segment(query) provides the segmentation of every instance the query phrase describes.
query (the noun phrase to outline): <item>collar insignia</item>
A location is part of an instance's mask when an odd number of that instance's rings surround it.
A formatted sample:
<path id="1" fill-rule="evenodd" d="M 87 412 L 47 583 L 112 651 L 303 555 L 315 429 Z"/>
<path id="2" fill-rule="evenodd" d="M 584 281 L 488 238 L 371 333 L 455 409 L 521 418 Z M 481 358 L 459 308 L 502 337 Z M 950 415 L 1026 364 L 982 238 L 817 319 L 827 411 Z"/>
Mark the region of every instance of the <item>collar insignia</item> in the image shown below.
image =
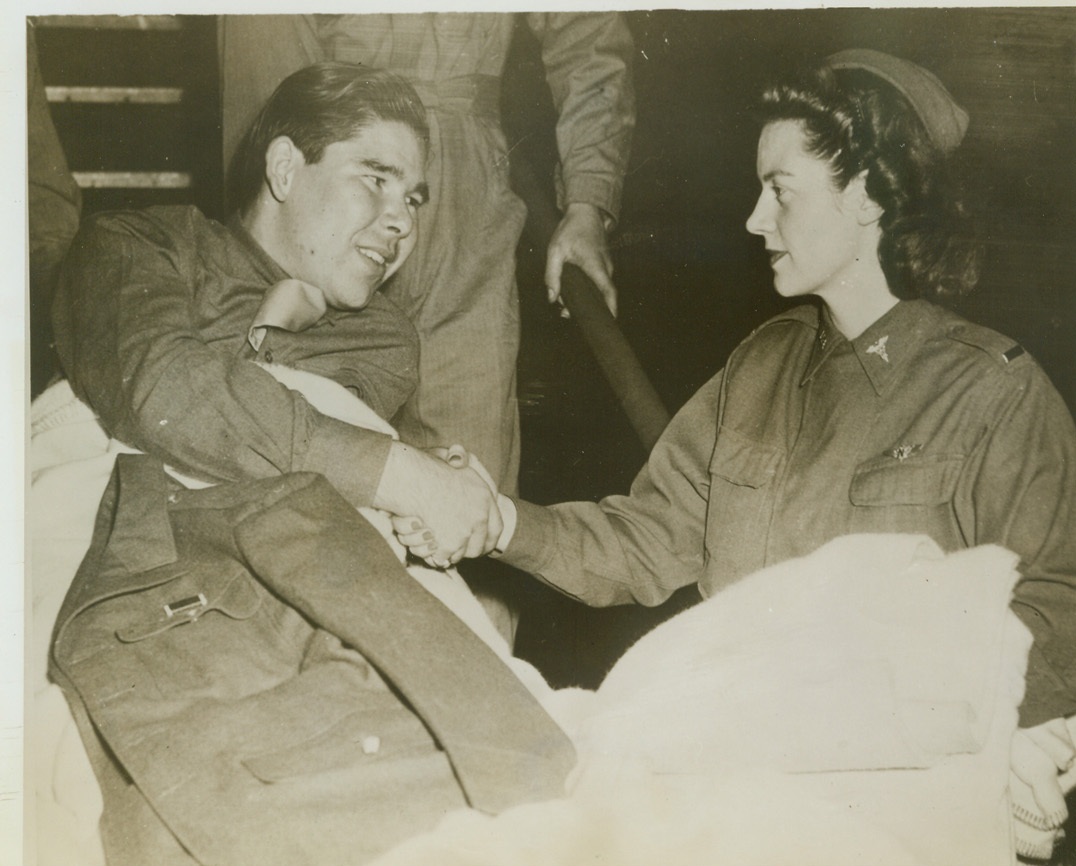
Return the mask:
<path id="1" fill-rule="evenodd" d="M 890 336 L 886 334 L 864 351 L 868 354 L 877 354 L 884 362 L 889 363 L 889 359 L 886 350 L 886 345 Z"/>

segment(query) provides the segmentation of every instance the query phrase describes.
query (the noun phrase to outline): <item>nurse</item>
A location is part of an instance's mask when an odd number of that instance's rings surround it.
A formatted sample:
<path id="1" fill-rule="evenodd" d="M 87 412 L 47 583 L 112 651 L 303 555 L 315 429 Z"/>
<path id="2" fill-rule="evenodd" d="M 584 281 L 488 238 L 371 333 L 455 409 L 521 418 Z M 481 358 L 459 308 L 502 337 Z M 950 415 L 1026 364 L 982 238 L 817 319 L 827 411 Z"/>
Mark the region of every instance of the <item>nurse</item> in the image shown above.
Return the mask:
<path id="1" fill-rule="evenodd" d="M 726 365 L 674 418 L 626 496 L 544 507 L 500 497 L 508 529 L 497 544 L 505 561 L 592 605 L 659 604 L 680 586 L 696 583 L 704 597 L 769 564 L 807 554 L 838 535 L 862 532 L 925 533 L 947 551 L 993 542 L 1019 554 L 1021 576 L 1012 605 L 1034 636 L 1013 766 L 1020 778 L 1032 781 L 1039 823 L 1055 833 L 1066 811 L 1057 774 L 1071 766 L 1076 751 L 1061 719 L 1076 712 L 1076 432 L 1070 412 L 1042 370 L 1014 340 L 961 318 L 941 305 L 975 286 L 977 260 L 947 166 L 967 127 L 968 116 L 934 75 L 913 63 L 871 50 L 847 50 L 831 56 L 818 69 L 765 91 L 756 165 L 761 191 L 746 228 L 764 241 L 778 293 L 804 302 L 766 322 L 732 352 Z"/>

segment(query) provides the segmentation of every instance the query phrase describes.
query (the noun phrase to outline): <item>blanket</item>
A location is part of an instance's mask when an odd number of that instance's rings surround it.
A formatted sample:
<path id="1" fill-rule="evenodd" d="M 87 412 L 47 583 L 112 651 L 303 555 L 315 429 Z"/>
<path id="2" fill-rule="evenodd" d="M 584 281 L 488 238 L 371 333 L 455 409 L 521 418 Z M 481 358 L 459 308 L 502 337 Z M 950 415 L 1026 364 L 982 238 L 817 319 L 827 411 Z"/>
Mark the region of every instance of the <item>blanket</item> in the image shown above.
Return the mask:
<path id="1" fill-rule="evenodd" d="M 591 862 L 633 866 L 821 864 L 883 864 L 887 866 L 1005 866 L 1014 862 L 1009 803 L 1009 746 L 1016 725 L 1031 634 L 1007 607 L 1017 575 L 1015 554 L 997 547 L 982 547 L 945 556 L 929 538 L 905 534 L 840 537 L 808 556 L 765 569 L 655 628 L 621 658 L 582 711 L 572 732 L 580 759 L 563 799 L 513 808 L 494 818 L 468 811 L 450 816 L 436 831 L 413 839 L 377 861 L 377 866 L 530 866 Z"/>

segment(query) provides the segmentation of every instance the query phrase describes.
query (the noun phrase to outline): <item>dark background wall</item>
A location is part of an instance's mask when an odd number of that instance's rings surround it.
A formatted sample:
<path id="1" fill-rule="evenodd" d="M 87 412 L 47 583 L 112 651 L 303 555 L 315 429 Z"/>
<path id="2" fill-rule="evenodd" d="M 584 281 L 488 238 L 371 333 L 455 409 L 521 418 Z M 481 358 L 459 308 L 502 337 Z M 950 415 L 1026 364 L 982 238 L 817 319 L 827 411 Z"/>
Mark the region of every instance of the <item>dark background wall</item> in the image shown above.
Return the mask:
<path id="1" fill-rule="evenodd" d="M 973 117 L 961 155 L 979 211 L 987 255 L 980 290 L 960 311 L 1017 339 L 1042 363 L 1073 411 L 1076 399 L 1076 7 L 1027 8 L 751 11 L 632 11 L 626 17 L 636 39 L 637 132 L 619 229 L 613 239 L 623 328 L 668 407 L 674 411 L 714 372 L 741 338 L 779 308 L 760 241 L 742 228 L 758 190 L 754 172 L 755 128 L 749 111 L 755 94 L 772 74 L 843 47 L 874 47 L 918 61 L 936 72 Z M 213 17 L 181 17 L 167 29 L 48 26 L 37 29 L 43 77 L 48 85 L 183 86 L 185 98 L 177 107 L 56 104 L 52 109 L 73 170 L 189 170 L 193 183 L 188 190 L 85 190 L 85 211 L 163 201 L 190 201 L 219 216 L 220 180 Z M 541 254 L 524 241 L 519 256 L 524 335 L 520 374 L 524 448 L 521 486 L 526 496 L 542 503 L 623 491 L 645 457 L 571 322 L 562 321 L 544 302 Z M 633 637 L 693 597 L 688 591 L 657 613 L 634 610 L 588 611 L 516 574 L 506 578 L 526 605 L 518 647 L 556 682 L 593 684 Z M 503 119 L 513 149 L 551 177 L 554 115 L 534 38 L 521 27 L 506 69 Z"/>

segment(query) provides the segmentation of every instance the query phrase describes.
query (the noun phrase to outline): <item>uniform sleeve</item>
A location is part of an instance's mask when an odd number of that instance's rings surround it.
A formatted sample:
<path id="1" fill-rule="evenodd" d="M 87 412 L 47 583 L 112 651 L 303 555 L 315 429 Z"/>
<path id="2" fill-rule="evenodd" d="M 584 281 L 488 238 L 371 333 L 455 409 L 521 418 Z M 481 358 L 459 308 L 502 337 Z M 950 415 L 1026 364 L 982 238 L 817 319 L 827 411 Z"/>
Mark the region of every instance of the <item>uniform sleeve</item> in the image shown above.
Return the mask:
<path id="1" fill-rule="evenodd" d="M 1066 405 L 1040 368 L 1027 355 L 1020 360 L 1021 368 L 1004 377 L 1010 382 L 997 410 L 983 415 L 996 419 L 973 459 L 976 471 L 961 494 L 965 512 L 975 514 L 966 520 L 977 543 L 999 543 L 1019 555 L 1021 576 L 1014 593 L 1013 609 L 1031 630 L 1034 640 L 1028 665 L 1025 696 L 1021 709 L 1021 726 L 1032 726 L 1056 717 L 1076 714 L 1076 428 Z"/>
<path id="2" fill-rule="evenodd" d="M 619 214 L 623 179 L 627 166 L 635 120 L 635 100 L 631 69 L 633 41 L 623 16 L 618 13 L 532 13 L 527 16 L 529 25 L 541 42 L 543 62 L 558 114 L 557 135 L 562 185 L 558 189 L 561 208 L 572 202 L 589 203 L 599 207 L 615 220 Z"/>
<path id="3" fill-rule="evenodd" d="M 703 387 L 674 417 L 632 485 L 629 496 L 610 496 L 598 503 L 574 502 L 545 507 L 517 501 L 517 528 L 502 557 L 507 563 L 533 574 L 558 589 L 590 605 L 601 606 L 634 602 L 650 605 L 659 604 L 680 587 L 699 582 L 703 574 L 705 521 L 710 482 L 708 469 L 716 438 L 718 397 L 722 386 L 720 374 Z"/>
<path id="4" fill-rule="evenodd" d="M 314 471 L 324 475 L 355 505 L 371 504 L 388 454 L 390 437 L 351 426 L 323 415 L 257 365 L 205 343 L 192 323 L 191 301 L 198 270 L 195 253 L 172 245 L 146 216 L 129 220 L 113 217 L 105 221 L 90 220 L 77 237 L 63 269 L 53 316 L 58 354 L 75 393 L 92 407 L 110 435 L 191 474 L 217 482 L 238 481 L 297 471 Z"/>

